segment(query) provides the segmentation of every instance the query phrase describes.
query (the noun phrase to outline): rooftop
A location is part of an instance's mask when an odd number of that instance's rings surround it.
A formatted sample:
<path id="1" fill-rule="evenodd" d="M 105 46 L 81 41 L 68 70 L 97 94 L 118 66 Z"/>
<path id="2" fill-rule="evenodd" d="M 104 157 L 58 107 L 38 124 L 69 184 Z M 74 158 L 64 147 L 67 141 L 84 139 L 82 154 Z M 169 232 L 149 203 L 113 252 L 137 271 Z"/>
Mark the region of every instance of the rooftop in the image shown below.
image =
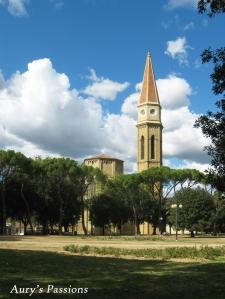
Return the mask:
<path id="1" fill-rule="evenodd" d="M 101 154 L 91 157 L 89 157 L 85 159 L 84 160 L 84 161 L 89 160 L 95 160 L 93 159 L 97 160 L 95 159 L 106 160 L 115 160 L 119 161 L 124 162 L 124 161 L 117 158 L 115 158 L 105 154 Z"/>

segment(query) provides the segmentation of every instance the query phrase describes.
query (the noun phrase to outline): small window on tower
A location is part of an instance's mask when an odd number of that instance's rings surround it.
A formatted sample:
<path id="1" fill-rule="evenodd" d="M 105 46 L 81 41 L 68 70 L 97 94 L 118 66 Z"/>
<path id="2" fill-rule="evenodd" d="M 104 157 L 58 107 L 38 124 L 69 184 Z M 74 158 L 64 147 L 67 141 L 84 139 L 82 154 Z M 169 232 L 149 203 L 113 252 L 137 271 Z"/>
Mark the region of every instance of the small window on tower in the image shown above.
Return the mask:
<path id="1" fill-rule="evenodd" d="M 144 157 L 144 136 L 141 136 L 141 158 L 143 161 Z"/>
<path id="2" fill-rule="evenodd" d="M 151 137 L 151 147 L 150 145 L 151 151 L 151 159 L 155 159 L 155 137 L 153 134 Z"/>

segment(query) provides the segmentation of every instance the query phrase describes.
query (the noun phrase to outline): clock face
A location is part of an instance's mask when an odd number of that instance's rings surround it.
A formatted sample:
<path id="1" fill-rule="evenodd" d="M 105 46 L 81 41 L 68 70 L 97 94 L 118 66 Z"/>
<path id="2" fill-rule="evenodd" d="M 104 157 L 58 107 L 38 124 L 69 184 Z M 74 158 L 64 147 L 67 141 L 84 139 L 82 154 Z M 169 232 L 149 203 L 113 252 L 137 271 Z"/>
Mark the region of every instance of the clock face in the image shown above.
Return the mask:
<path id="1" fill-rule="evenodd" d="M 140 112 L 140 113 L 143 117 L 145 114 L 145 109 L 142 109 Z"/>
<path id="2" fill-rule="evenodd" d="M 150 114 L 152 115 L 156 115 L 157 114 L 157 110 L 153 108 L 150 108 Z"/>

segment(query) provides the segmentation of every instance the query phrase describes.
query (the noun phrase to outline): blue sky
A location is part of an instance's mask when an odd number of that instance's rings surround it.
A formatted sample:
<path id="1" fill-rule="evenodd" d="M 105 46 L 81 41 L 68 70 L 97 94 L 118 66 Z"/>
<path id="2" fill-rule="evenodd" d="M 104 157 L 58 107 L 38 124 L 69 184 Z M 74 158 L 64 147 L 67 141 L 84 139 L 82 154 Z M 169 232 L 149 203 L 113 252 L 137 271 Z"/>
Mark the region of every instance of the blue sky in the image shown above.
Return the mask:
<path id="1" fill-rule="evenodd" d="M 153 61 L 156 79 L 180 78 L 187 83 L 191 91 L 186 89 L 180 96 L 186 98 L 186 107 L 191 114 L 197 115 L 205 112 L 209 109 L 214 109 L 213 104 L 215 98 L 211 91 L 211 83 L 209 77 L 211 66 L 201 65 L 200 55 L 203 50 L 210 46 L 214 48 L 222 46 L 225 34 L 224 16 L 218 16 L 212 19 L 198 14 L 195 0 L 159 0 L 155 1 L 143 0 L 39 0 L 0 0 L 0 66 L 4 79 L 4 88 L 11 90 L 19 81 L 13 82 L 17 70 L 21 76 L 27 71 L 27 64 L 47 57 L 52 64 L 45 69 L 54 70 L 56 75 L 64 73 L 71 85 L 65 87 L 68 92 L 75 89 L 83 101 L 94 103 L 101 112 L 99 128 L 107 127 L 107 133 L 117 134 L 116 128 L 110 127 L 109 123 L 114 118 L 120 118 L 113 121 L 119 123 L 125 116 L 121 111 L 121 107 L 129 96 L 138 95 L 135 87 L 142 79 L 147 49 L 150 49 Z M 24 132 L 22 123 L 13 123 L 13 118 L 10 122 L 5 120 L 1 122 L 3 138 L 2 147 L 21 150 L 28 154 L 45 152 L 51 154 L 68 155 L 79 159 L 99 151 L 106 151 L 119 156 L 127 160 L 127 170 L 132 170 L 135 163 L 135 150 L 126 152 L 125 147 L 116 146 L 116 141 L 108 147 L 104 145 L 101 149 L 100 143 L 102 137 L 97 136 L 92 145 L 80 140 L 86 150 L 76 150 L 78 146 L 74 144 L 74 152 L 65 150 L 66 144 L 60 149 L 59 142 L 53 139 L 49 145 L 44 144 L 47 139 L 41 137 L 43 127 L 34 126 L 36 131 Z M 208 163 L 206 158 L 200 159 L 201 152 L 194 151 L 192 157 L 178 154 L 171 149 L 170 153 L 165 154 L 166 163 L 173 166 L 176 159 L 185 165 L 190 165 L 194 163 Z M 96 82 L 101 83 L 98 87 L 103 89 L 106 84 L 119 83 L 114 91 L 115 95 L 100 96 L 91 90 L 87 91 L 87 86 L 92 87 Z M 4 101 L 5 114 L 9 113 L 9 119 L 17 114 L 10 114 L 9 101 L 2 92 L 0 101 Z M 47 112 L 42 106 L 42 114 L 34 116 L 45 121 L 50 127 L 50 119 L 45 119 Z M 131 113 L 125 113 L 128 121 L 131 127 L 132 118 Z M 183 107 L 179 104 L 169 108 L 170 114 L 173 109 Z M 53 128 L 49 128 L 48 136 L 54 136 Z M 164 97 L 166 93 L 166 84 L 162 84 Z M 134 147 L 134 138 L 132 137 L 129 144 Z M 130 137 L 123 135 L 117 142 Z M 79 139 L 79 133 L 69 137 Z M 78 118 L 75 107 L 74 118 Z M 21 103 L 21 98 L 13 99 Z M 63 117 L 60 124 L 65 125 Z M 10 138 L 20 139 L 13 142 Z M 49 81 L 48 86 L 55 83 Z M 71 128 L 66 124 L 67 131 Z M 37 135 L 41 138 L 31 138 Z M 107 123 L 104 121 L 107 114 Z M 25 109 L 23 105 L 19 109 Z"/>

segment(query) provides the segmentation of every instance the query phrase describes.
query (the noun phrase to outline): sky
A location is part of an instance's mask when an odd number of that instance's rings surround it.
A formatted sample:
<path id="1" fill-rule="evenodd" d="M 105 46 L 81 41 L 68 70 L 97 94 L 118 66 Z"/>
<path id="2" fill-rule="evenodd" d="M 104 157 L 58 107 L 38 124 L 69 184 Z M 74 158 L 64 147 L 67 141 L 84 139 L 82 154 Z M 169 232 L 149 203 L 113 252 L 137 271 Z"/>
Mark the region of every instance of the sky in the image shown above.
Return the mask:
<path id="1" fill-rule="evenodd" d="M 211 142 L 203 136 L 200 129 L 193 128 L 194 121 L 202 114 L 214 109 L 214 103 L 216 99 L 211 90 L 210 74 L 213 66 L 209 64 L 202 65 L 200 56 L 204 49 L 209 47 L 216 48 L 222 46 L 225 35 L 224 16 L 220 15 L 210 19 L 207 15 L 199 15 L 197 9 L 197 0 L 42 0 L 0 0 L 0 148 L 20 151 L 29 156 L 67 156 L 79 161 L 89 156 L 105 153 L 124 160 L 126 172 L 136 172 L 136 108 L 139 97 L 147 51 L 150 50 L 162 109 L 163 135 L 163 164 L 171 167 L 194 168 L 202 170 L 209 168 L 210 159 L 202 149 Z"/>

